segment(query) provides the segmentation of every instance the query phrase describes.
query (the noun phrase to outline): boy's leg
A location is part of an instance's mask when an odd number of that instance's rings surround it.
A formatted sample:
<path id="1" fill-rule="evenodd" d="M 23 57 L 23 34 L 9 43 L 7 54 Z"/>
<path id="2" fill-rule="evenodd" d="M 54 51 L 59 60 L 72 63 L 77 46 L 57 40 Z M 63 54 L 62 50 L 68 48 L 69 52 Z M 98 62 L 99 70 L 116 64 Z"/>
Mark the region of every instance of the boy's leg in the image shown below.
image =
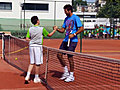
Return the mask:
<path id="1" fill-rule="evenodd" d="M 41 64 L 39 64 L 35 66 L 35 74 L 34 83 L 38 83 L 41 82 L 40 78 L 39 77 L 40 65 Z"/>
<path id="2" fill-rule="evenodd" d="M 35 74 L 38 75 L 39 75 L 40 65 L 36 65 L 35 68 Z"/>
<path id="3" fill-rule="evenodd" d="M 26 74 L 25 80 L 27 80 L 28 81 L 30 77 L 30 74 L 33 68 L 35 62 L 34 61 L 34 52 L 33 47 L 29 47 L 30 60 L 30 65 L 28 67 L 27 76 Z"/>
<path id="4" fill-rule="evenodd" d="M 43 52 L 42 46 L 38 46 L 40 47 L 34 47 L 35 55 L 35 65 L 36 63 L 35 70 L 35 74 L 34 83 L 38 83 L 41 82 L 40 78 L 39 78 L 40 64 L 43 64 L 43 55 L 42 50 Z"/>
<path id="5" fill-rule="evenodd" d="M 26 74 L 25 80 L 27 80 L 28 81 L 30 77 L 31 72 L 33 68 L 34 64 L 30 64 L 28 68 L 27 75 Z"/>

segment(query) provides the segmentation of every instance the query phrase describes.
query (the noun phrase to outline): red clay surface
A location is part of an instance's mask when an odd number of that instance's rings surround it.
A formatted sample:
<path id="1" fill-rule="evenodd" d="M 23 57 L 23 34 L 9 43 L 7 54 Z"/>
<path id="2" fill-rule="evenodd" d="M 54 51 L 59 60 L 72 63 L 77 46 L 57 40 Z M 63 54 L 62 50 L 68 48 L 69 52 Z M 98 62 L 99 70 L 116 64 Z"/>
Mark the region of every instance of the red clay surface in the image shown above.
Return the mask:
<path id="1" fill-rule="evenodd" d="M 0 60 L 0 89 L 15 89 L 26 90 L 24 89 L 32 90 L 30 89 L 37 90 L 48 90 L 41 84 L 34 84 L 32 80 L 30 83 L 31 84 L 24 84 L 24 76 L 22 76 L 22 72 L 11 66 L 4 61 L 2 60 Z"/>
<path id="2" fill-rule="evenodd" d="M 88 39 L 83 39 L 82 42 L 82 52 L 86 54 L 90 54 L 100 56 L 111 58 L 118 59 L 120 59 L 120 40 L 111 40 L 113 39 L 109 40 L 102 40 Z M 58 49 L 60 45 L 61 44 L 63 39 L 45 39 L 44 41 L 44 45 L 47 46 L 51 47 L 56 48 Z M 80 42 L 79 40 L 76 50 L 76 52 L 80 52 Z"/>
<path id="3" fill-rule="evenodd" d="M 62 75 L 63 69 L 60 64 L 59 60 L 56 58 L 57 54 L 50 51 L 49 58 L 49 65 L 48 82 L 55 90 L 59 90 L 63 89 L 68 90 L 120 90 L 119 73 L 119 64 L 113 64 L 103 61 L 101 61 L 89 58 L 83 58 L 78 56 L 74 57 L 75 69 L 74 71 L 75 75 L 75 80 L 74 82 L 66 83 L 64 81 L 60 81 L 59 79 Z M 104 57 L 120 59 L 119 57 L 120 55 L 120 50 L 119 45 L 120 47 L 120 41 L 118 40 L 97 40 L 83 39 L 83 53 L 95 55 L 100 56 L 104 56 Z M 58 48 L 59 48 L 60 45 L 63 39 L 46 39 L 48 40 L 44 40 L 44 45 L 51 47 Z M 69 66 L 67 57 L 65 56 L 64 55 L 64 60 L 65 60 L 68 66 Z M 76 49 L 76 52 L 80 52 L 79 51 L 80 46 L 79 43 Z"/>
<path id="4" fill-rule="evenodd" d="M 20 71 L 11 66 L 1 59 L 0 60 L 0 81 L 1 79 L 0 85 L 0 89 L 23 89 L 23 90 L 27 89 L 32 90 L 30 89 L 37 90 L 46 90 L 46 88 L 41 84 L 34 84 L 32 81 L 30 84 L 26 85 L 24 83 L 24 76 L 21 75 L 24 74 Z M 120 44 L 120 40 L 95 40 L 87 39 L 83 39 L 83 53 L 95 55 L 107 57 L 111 58 L 120 59 L 120 47 L 119 49 Z M 44 45 L 47 46 L 55 48 L 59 48 L 60 45 L 63 39 L 45 39 L 44 41 Z M 76 49 L 76 52 L 79 52 L 80 48 L 79 42 Z"/>
<path id="5" fill-rule="evenodd" d="M 23 72 L 22 72 L 15 68 L 10 65 L 4 61 L 5 60 L 0 59 L 0 89 L 13 89 L 11 90 L 15 89 L 14 90 L 18 89 L 19 90 L 27 90 L 25 89 L 30 90 L 47 90 L 42 84 L 38 83 L 39 84 L 34 84 L 32 80 L 30 83 L 31 84 L 24 84 L 24 79 Z M 1 50 L 0 51 L 0 56 L 2 52 L 2 47 L 1 42 L 0 40 L 0 46 Z"/>

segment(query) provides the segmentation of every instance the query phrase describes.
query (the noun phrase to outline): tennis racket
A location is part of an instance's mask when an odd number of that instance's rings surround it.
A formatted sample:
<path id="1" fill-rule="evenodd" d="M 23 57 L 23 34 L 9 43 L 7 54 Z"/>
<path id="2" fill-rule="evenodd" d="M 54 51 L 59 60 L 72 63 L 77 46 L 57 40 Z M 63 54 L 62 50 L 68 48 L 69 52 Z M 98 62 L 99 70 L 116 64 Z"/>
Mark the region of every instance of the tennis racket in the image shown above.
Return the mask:
<path id="1" fill-rule="evenodd" d="M 70 43 L 70 39 L 69 37 L 67 46 L 69 47 Z M 70 35 L 72 32 L 71 30 Z"/>
<path id="2" fill-rule="evenodd" d="M 75 21 L 71 20 L 68 25 L 67 33 L 68 35 L 69 36 L 72 32 L 74 26 L 74 22 Z M 69 37 L 67 46 L 69 47 L 70 43 L 70 39 Z"/>

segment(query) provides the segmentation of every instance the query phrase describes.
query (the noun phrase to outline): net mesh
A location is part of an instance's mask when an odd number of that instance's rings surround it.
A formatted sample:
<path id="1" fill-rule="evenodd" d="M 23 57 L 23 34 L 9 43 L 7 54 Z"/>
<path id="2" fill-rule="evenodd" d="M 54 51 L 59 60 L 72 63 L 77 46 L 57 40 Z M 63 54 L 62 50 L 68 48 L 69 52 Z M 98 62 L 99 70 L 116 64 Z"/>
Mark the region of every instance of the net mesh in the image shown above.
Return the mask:
<path id="1" fill-rule="evenodd" d="M 28 43 L 26 42 L 21 40 L 14 37 L 6 36 L 5 38 L 4 36 L 5 42 L 4 41 L 5 45 L 5 48 L 4 46 L 5 52 L 4 50 L 5 54 L 5 60 L 9 61 L 8 62 L 13 64 L 17 66 L 23 70 L 27 70 L 27 67 L 29 63 L 29 58 L 28 53 L 29 55 L 28 48 Z"/>
<path id="2" fill-rule="evenodd" d="M 120 89 L 120 61 L 116 59 L 113 59 L 101 57 L 90 55 L 73 52 L 66 51 L 62 50 L 55 49 L 44 46 L 43 47 L 44 63 L 45 64 L 41 65 L 40 72 L 41 78 L 44 79 L 51 88 L 51 89 L 58 90 L 64 89 L 65 90 L 80 90 L 78 89 L 85 90 L 116 90 Z M 18 67 L 24 71 L 26 71 L 28 67 L 29 63 L 29 55 L 28 42 L 26 42 L 17 38 L 10 36 L 6 36 L 4 37 L 5 45 L 5 50 L 4 48 L 5 56 L 5 60 L 13 65 L 17 66 Z M 73 55 L 74 63 L 74 70 L 75 80 L 76 81 L 67 83 L 63 81 L 62 82 L 59 78 L 62 76 L 63 72 L 63 69 L 57 57 L 57 53 L 59 52 Z M 69 67 L 69 62 L 67 58 L 67 55 L 63 55 L 64 59 Z"/>
<path id="3" fill-rule="evenodd" d="M 49 48 L 49 53 L 48 74 L 48 80 L 47 80 L 50 85 L 51 86 L 56 90 L 56 89 L 60 89 L 64 88 L 65 90 L 70 89 L 78 90 L 80 89 L 85 90 L 83 89 L 92 90 L 107 90 L 107 89 L 111 90 L 111 89 L 115 90 L 120 89 L 120 85 L 119 87 L 120 81 L 120 69 L 119 71 L 120 66 L 120 62 L 119 60 L 115 60 L 101 57 L 94 56 L 82 54 L 69 52 L 62 51 L 60 52 L 62 52 L 73 55 L 75 67 L 75 72 L 74 70 L 75 76 L 75 81 L 73 82 L 67 83 L 58 79 L 62 76 L 63 72 L 63 69 L 60 64 L 59 61 L 56 56 L 57 56 L 57 53 L 61 51 L 59 50 Z M 67 55 L 64 55 L 64 59 L 67 63 L 67 64 L 69 68 L 69 63 L 67 57 Z"/>

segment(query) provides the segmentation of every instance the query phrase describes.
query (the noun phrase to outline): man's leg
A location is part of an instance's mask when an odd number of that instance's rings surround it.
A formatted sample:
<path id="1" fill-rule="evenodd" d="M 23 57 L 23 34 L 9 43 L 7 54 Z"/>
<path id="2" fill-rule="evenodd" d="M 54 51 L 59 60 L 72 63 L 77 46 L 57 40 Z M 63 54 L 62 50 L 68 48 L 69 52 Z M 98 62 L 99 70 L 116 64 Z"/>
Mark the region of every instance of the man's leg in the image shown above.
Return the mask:
<path id="1" fill-rule="evenodd" d="M 69 75 L 68 69 L 65 61 L 63 57 L 63 53 L 60 53 L 60 51 L 57 55 L 57 57 L 59 60 L 64 70 L 64 73 L 60 79 L 62 80 L 66 79 Z M 68 49 L 67 44 L 67 42 L 62 42 L 62 44 L 61 44 L 59 49 L 66 50 Z"/>
<path id="2" fill-rule="evenodd" d="M 68 69 L 66 65 L 66 63 L 63 57 L 63 54 L 62 53 L 58 53 L 57 56 L 62 66 L 63 68 L 64 66 L 64 73 L 60 79 L 62 80 L 66 79 L 69 75 Z"/>
<path id="3" fill-rule="evenodd" d="M 69 82 L 74 81 L 74 66 L 73 55 L 68 54 L 68 59 L 70 66 L 70 73 L 69 78 L 68 76 L 65 80 L 65 82 Z M 77 45 L 77 42 L 71 42 L 69 48 L 68 49 L 69 51 L 73 51 L 74 52 Z"/>
<path id="4" fill-rule="evenodd" d="M 74 72 L 74 65 L 73 56 L 69 57 L 68 58 L 70 66 L 70 72 Z"/>
<path id="5" fill-rule="evenodd" d="M 68 58 L 70 66 L 70 74 L 68 78 L 64 80 L 66 81 L 64 82 L 69 82 L 74 81 L 74 65 L 73 56 L 69 55 L 68 54 Z"/>
<path id="6" fill-rule="evenodd" d="M 64 67 L 66 66 L 66 63 L 64 59 L 63 58 L 63 54 L 62 53 L 58 53 L 57 56 L 57 57 L 59 60 L 63 68 Z"/>

